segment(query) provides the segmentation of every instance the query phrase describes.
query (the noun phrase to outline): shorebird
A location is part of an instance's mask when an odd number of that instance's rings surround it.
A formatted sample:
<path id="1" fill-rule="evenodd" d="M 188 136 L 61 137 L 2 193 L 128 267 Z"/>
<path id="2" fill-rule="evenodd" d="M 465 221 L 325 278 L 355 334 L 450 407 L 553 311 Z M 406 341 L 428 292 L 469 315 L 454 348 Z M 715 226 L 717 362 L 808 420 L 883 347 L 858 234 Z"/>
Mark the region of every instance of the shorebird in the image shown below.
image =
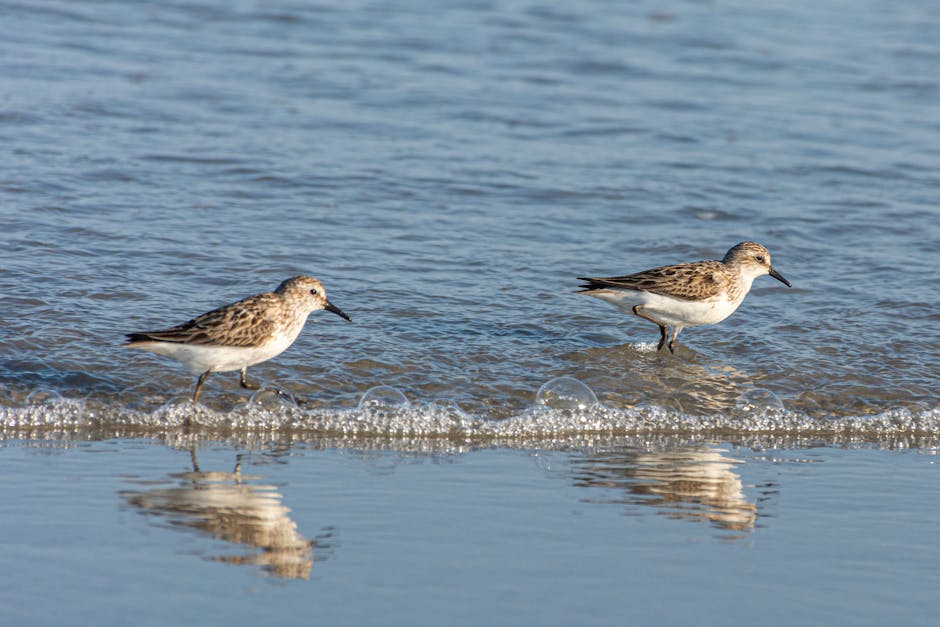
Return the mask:
<path id="1" fill-rule="evenodd" d="M 351 321 L 349 316 L 328 301 L 324 288 L 319 281 L 307 276 L 296 276 L 282 282 L 274 291 L 255 295 L 203 314 L 185 323 L 160 331 L 129 333 L 124 347 L 139 349 L 170 357 L 186 365 L 195 373 L 200 373 L 192 398 L 194 404 L 198 402 L 202 386 L 212 372 L 240 370 L 240 383 L 244 389 L 256 389 L 260 386 L 247 382 L 247 367 L 269 360 L 287 349 L 297 338 L 311 312 L 324 309 Z"/>
<path id="2" fill-rule="evenodd" d="M 603 278 L 578 277 L 583 283 L 579 293 L 595 297 L 610 303 L 624 312 L 650 321 L 659 326 L 661 337 L 656 350 L 662 350 L 666 343 L 668 326 L 674 328 L 667 347 L 674 353 L 678 333 L 687 327 L 718 323 L 732 314 L 744 300 L 755 278 L 768 274 L 790 287 L 791 283 L 772 267 L 770 254 L 764 246 L 753 242 L 742 242 L 731 248 L 721 261 L 713 260 L 664 266 L 629 275 Z"/>

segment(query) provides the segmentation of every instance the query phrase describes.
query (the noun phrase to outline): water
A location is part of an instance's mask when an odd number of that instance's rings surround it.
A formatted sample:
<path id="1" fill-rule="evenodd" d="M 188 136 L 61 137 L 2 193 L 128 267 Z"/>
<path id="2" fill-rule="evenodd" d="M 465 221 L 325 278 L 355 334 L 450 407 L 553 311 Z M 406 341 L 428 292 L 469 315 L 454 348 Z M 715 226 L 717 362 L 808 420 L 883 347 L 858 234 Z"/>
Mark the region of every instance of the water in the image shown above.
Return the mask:
<path id="1" fill-rule="evenodd" d="M 717 615 L 726 624 L 845 622 L 855 624 L 928 624 L 937 611 L 937 448 L 892 451 L 868 445 L 800 448 L 797 442 L 720 444 L 674 438 L 639 438 L 578 443 L 487 447 L 418 440 L 299 441 L 283 435 L 209 440 L 178 436 L 142 439 L 127 437 L 79 440 L 8 440 L 0 449 L 7 478 L 0 605 L 9 624 L 57 624 L 67 606 L 71 624 L 309 624 L 312 616 L 324 624 L 475 624 L 488 617 L 507 624 L 686 624 Z"/>
<path id="2" fill-rule="evenodd" d="M 214 621 L 204 595 L 253 590 L 222 612 L 230 622 L 259 620 L 258 606 L 336 612 L 355 606 L 360 624 L 387 619 L 391 607 L 405 623 L 473 623 L 541 608 L 541 622 L 617 622 L 626 588 L 642 599 L 689 599 L 670 619 L 682 623 L 707 596 L 772 617 L 786 598 L 793 622 L 851 607 L 859 619 L 916 618 L 934 602 L 924 591 L 929 579 L 934 453 L 940 441 L 940 319 L 936 273 L 940 235 L 939 13 L 932 3 L 797 2 L 778 7 L 729 2 L 623 6 L 597 2 L 354 3 L 226 2 L 200 0 L 185 3 L 11 2 L 0 8 L 0 143 L 0 417 L 11 502 L 21 502 L 3 521 L 25 530 L 8 543 L 9 591 L 31 590 L 32 603 L 15 607 L 19 624 L 51 622 L 40 599 L 55 592 L 90 618 L 103 606 L 95 584 L 129 586 L 136 559 L 148 560 L 147 581 L 122 592 L 135 608 L 165 594 L 181 595 L 176 609 Z M 275 285 L 297 272 L 316 276 L 353 322 L 316 313 L 292 349 L 249 372 L 265 389 L 248 395 L 232 373 L 212 376 L 195 411 L 186 404 L 196 378 L 169 360 L 120 349 L 123 333 L 168 325 Z M 763 277 L 737 313 L 719 325 L 684 331 L 675 357 L 655 353 L 656 327 L 574 293 L 577 276 L 619 274 L 672 262 L 716 257 L 746 238 L 766 244 L 792 289 Z M 191 447 L 217 454 L 205 471 L 230 472 L 237 452 L 248 451 L 254 479 L 222 478 L 221 499 L 247 498 L 241 509 L 295 522 L 282 528 L 290 565 L 233 567 L 240 540 L 173 513 Z M 721 476 L 739 473 L 744 501 L 643 493 L 659 465 L 647 455 L 665 455 L 671 468 L 690 455 Z M 67 595 L 38 584 L 65 558 L 76 570 L 100 569 Z M 160 483 L 153 517 L 132 501 L 141 481 Z M 428 542 L 420 549 L 392 537 L 400 519 Z M 405 612 L 400 593 L 423 586 L 422 611 Z M 420 517 L 438 496 L 448 522 Z M 43 520 L 76 520 L 77 534 L 64 534 Z M 798 499 L 765 495 L 772 477 Z M 88 477 L 63 499 L 61 476 Z M 368 546 L 333 545 L 334 529 Z M 723 586 L 702 584 L 720 562 Z M 319 573 L 321 544 L 337 554 Z M 904 518 L 903 534 L 890 529 L 889 514 Z M 463 540 L 442 532 L 462 520 Z M 368 591 L 369 604 L 351 600 L 351 590 Z M 320 472 L 326 493 L 309 496 Z M 310 580 L 293 576 L 311 560 Z M 318 506 L 342 523 L 316 518 Z M 154 624 L 177 610 L 161 608 Z M 385 561 L 373 572 L 366 556 Z"/>

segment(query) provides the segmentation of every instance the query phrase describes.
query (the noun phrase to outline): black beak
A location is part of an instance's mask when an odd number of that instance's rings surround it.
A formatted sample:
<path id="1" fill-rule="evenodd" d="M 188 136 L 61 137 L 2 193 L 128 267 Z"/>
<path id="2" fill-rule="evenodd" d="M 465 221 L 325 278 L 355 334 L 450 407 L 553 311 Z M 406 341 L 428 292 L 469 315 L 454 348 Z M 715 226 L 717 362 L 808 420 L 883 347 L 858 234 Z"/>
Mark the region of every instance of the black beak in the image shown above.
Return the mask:
<path id="1" fill-rule="evenodd" d="M 350 317 L 340 309 L 328 301 L 327 301 L 324 307 L 325 310 L 336 314 L 347 320 L 347 321 L 351 321 Z"/>
<path id="2" fill-rule="evenodd" d="M 783 283 L 789 287 L 792 287 L 791 283 L 784 277 L 774 269 L 771 267 L 769 271 L 769 275 Z"/>

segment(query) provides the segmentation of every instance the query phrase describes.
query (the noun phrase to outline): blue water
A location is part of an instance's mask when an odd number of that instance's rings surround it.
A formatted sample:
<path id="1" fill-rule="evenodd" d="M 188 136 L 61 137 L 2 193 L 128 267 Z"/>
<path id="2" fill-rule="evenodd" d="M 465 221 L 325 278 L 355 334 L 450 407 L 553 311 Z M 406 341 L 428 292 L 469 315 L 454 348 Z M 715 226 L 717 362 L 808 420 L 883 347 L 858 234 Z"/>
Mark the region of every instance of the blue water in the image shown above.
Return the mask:
<path id="1" fill-rule="evenodd" d="M 477 624 L 486 618 L 507 624 L 738 624 L 771 623 L 927 624 L 937 613 L 936 451 L 886 451 L 867 447 L 794 449 L 682 444 L 678 441 L 628 442 L 565 451 L 417 446 L 400 451 L 376 444 L 372 450 L 351 450 L 313 443 L 268 442 L 261 450 L 214 441 L 197 449 L 199 466 L 215 478 L 195 478 L 186 447 L 166 448 L 153 441 L 131 439 L 59 444 L 15 441 L 0 449 L 7 478 L 0 603 L 9 624 L 58 624 L 66 610 L 70 624 L 310 624 Z M 230 474 L 236 459 L 241 460 L 242 486 L 258 486 L 310 545 L 307 551 L 284 552 L 235 542 L 218 529 L 244 527 L 255 509 L 213 496 L 220 486 L 236 486 Z M 194 519 L 218 521 L 216 536 L 191 524 Z M 188 504 L 184 515 L 166 506 L 169 501 Z M 142 495 L 154 508 L 139 507 Z"/>
<path id="2" fill-rule="evenodd" d="M 596 2 L 322 3 L 197 0 L 157 4 L 49 0 L 5 3 L 0 10 L 0 362 L 0 468 L 8 478 L 1 614 L 20 624 L 58 624 L 64 606 L 88 624 L 267 621 L 366 624 L 597 623 L 769 622 L 921 623 L 937 609 L 933 600 L 935 452 L 940 442 L 940 308 L 936 277 L 940 231 L 940 13 L 932 2 L 674 3 L 668 6 Z M 289 351 L 248 371 L 265 389 L 245 393 L 232 373 L 210 377 L 197 408 L 188 403 L 196 377 L 169 360 L 119 348 L 126 332 L 170 326 L 303 273 L 316 276 L 353 322 L 317 313 Z M 717 257 L 743 239 L 762 242 L 793 289 L 761 277 L 739 311 L 719 325 L 684 330 L 676 354 L 656 354 L 657 328 L 576 293 L 578 276 L 623 274 L 669 263 Z M 274 516 L 289 542 L 281 550 L 256 538 L 253 516 Z M 223 499 L 200 515 L 185 511 L 198 491 Z M 198 450 L 203 471 L 232 475 L 191 476 L 190 446 Z M 246 477 L 230 473 L 240 452 Z"/>
<path id="3" fill-rule="evenodd" d="M 865 416 L 901 406 L 917 414 L 936 407 L 939 321 L 933 282 L 940 223 L 937 219 L 936 18 L 929 6 L 860 11 L 832 2 L 773 8 L 687 3 L 664 12 L 589 3 L 564 11 L 522 3 L 460 5 L 259 5 L 204 2 L 150 7 L 89 3 L 8 5 L 3 50 L 3 201 L 4 377 L 9 405 L 19 405 L 38 388 L 118 407 L 189 390 L 193 379 L 174 366 L 116 349 L 124 332 L 176 323 L 302 272 L 316 275 L 356 323 L 324 319 L 305 333 L 292 351 L 257 369 L 262 378 L 324 407 L 351 407 L 375 384 L 395 385 L 414 401 L 452 400 L 476 416 L 502 418 L 527 408 L 539 386 L 558 374 L 581 378 L 608 406 L 667 405 L 676 385 L 697 385 L 705 368 L 728 393 L 719 401 L 701 392 L 685 413 L 726 413 L 740 395 L 755 387 L 775 393 L 786 408 L 820 417 Z M 763 278 L 739 312 L 721 325 L 686 331 L 681 358 L 669 361 L 642 350 L 657 338 L 655 327 L 573 294 L 579 274 L 620 274 L 670 262 L 718 257 L 743 238 L 763 242 L 794 290 Z M 232 406 L 232 387 L 214 381 L 204 402 Z"/>

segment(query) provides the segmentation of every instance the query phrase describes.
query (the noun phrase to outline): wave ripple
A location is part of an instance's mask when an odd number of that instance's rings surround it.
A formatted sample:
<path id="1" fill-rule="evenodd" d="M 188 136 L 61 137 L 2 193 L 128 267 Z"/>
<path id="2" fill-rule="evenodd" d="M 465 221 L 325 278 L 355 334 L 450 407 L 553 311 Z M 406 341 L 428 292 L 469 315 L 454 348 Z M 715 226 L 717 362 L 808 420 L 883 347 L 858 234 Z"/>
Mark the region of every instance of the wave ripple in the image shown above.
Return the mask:
<path id="1" fill-rule="evenodd" d="M 224 412 L 175 400 L 153 411 L 107 406 L 85 401 L 55 399 L 34 405 L 0 408 L 0 429 L 10 434 L 18 432 L 105 430 L 239 432 L 286 432 L 312 439 L 323 436 L 396 438 L 409 437 L 441 438 L 486 443 L 518 439 L 537 440 L 544 446 L 585 435 L 617 436 L 651 434 L 689 436 L 722 436 L 765 434 L 794 437 L 837 438 L 872 442 L 900 438 L 940 438 L 940 406 L 922 410 L 895 408 L 868 416 L 820 418 L 774 405 L 742 405 L 732 414 L 694 415 L 672 408 L 646 404 L 624 409 L 595 404 L 585 408 L 565 409 L 536 405 L 508 418 L 490 419 L 465 413 L 456 403 L 442 402 L 351 409 L 303 408 L 288 398 L 274 404 L 268 396 L 265 403 L 244 403 Z"/>

